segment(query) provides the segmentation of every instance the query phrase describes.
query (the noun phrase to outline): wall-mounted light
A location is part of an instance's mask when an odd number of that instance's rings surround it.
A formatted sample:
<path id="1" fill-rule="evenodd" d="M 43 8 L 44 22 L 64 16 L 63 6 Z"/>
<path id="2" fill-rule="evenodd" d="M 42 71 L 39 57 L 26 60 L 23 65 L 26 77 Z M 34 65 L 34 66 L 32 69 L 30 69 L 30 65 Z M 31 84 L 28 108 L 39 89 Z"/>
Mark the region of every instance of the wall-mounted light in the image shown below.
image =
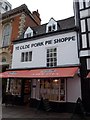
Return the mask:
<path id="1" fill-rule="evenodd" d="M 54 82 L 58 82 L 58 80 L 56 79 L 54 80 L 52 81 Z"/>

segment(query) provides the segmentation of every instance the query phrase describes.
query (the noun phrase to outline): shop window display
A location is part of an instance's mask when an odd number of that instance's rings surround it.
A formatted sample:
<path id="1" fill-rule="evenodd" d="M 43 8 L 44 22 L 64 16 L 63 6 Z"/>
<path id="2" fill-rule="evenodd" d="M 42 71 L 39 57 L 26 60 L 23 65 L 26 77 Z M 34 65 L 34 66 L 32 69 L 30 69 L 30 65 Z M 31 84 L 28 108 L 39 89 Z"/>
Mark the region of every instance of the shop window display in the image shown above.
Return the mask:
<path id="1" fill-rule="evenodd" d="M 12 79 L 10 82 L 10 91 L 12 95 L 19 95 L 20 97 L 21 93 L 21 80 L 18 79 L 17 81 L 17 79 L 15 80 Z"/>
<path id="2" fill-rule="evenodd" d="M 65 81 L 63 78 L 62 80 L 58 79 L 50 80 L 52 79 L 48 80 L 40 80 L 40 93 L 39 98 L 42 97 L 45 99 L 48 99 L 52 101 L 65 101 Z"/>

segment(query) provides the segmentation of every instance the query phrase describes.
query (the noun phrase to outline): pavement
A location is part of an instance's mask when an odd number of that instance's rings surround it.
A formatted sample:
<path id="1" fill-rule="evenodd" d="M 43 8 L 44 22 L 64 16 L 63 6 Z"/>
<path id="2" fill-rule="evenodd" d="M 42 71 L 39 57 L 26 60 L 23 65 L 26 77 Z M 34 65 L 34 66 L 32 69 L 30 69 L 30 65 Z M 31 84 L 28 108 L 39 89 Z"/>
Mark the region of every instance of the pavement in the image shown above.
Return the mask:
<path id="1" fill-rule="evenodd" d="M 90 116 L 84 118 L 87 118 L 85 119 L 84 119 L 76 115 L 75 114 L 74 117 L 72 113 L 61 113 L 49 111 L 49 112 L 37 110 L 36 108 L 31 108 L 28 106 L 14 106 L 10 105 L 6 107 L 4 106 L 6 105 L 2 105 L 2 120 L 20 120 L 18 119 L 23 120 L 90 120 Z M 71 117 L 73 116 L 73 118 Z"/>

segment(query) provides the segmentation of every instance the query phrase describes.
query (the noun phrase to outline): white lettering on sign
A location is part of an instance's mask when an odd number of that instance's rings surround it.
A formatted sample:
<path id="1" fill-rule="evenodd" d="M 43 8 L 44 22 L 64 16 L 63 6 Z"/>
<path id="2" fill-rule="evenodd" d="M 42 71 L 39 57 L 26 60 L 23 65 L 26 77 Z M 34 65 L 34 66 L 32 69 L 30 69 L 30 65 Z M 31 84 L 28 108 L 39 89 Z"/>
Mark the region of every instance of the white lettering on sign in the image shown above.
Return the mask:
<path id="1" fill-rule="evenodd" d="M 55 44 L 62 43 L 66 42 L 75 41 L 75 36 L 70 37 L 60 38 L 59 38 L 51 40 L 44 41 L 42 42 L 38 42 L 30 44 L 19 46 L 15 47 L 15 50 L 19 50 L 31 48 L 35 47 L 39 47 L 47 45 Z"/>

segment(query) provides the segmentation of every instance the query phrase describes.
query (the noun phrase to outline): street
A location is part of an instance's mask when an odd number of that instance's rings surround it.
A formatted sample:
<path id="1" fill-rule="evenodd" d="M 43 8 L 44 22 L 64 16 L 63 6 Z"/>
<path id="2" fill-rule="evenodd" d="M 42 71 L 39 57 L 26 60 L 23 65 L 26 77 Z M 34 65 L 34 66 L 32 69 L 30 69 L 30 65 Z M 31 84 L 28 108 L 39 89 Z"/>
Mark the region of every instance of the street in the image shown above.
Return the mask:
<path id="1" fill-rule="evenodd" d="M 19 119 L 30 120 L 28 119 L 35 120 L 41 120 L 39 119 L 46 120 L 71 120 L 71 117 L 73 114 L 71 113 L 58 113 L 50 111 L 51 112 L 40 111 L 35 108 L 31 108 L 28 106 L 13 106 L 11 105 L 7 107 L 4 106 L 6 105 L 2 105 L 2 117 L 3 119 L 1 120 L 11 120 L 15 119 L 13 120 Z M 74 116 L 72 120 L 80 120 L 81 118 L 77 116 Z M 86 120 L 90 120 L 90 116 L 89 118 L 88 116 Z"/>

